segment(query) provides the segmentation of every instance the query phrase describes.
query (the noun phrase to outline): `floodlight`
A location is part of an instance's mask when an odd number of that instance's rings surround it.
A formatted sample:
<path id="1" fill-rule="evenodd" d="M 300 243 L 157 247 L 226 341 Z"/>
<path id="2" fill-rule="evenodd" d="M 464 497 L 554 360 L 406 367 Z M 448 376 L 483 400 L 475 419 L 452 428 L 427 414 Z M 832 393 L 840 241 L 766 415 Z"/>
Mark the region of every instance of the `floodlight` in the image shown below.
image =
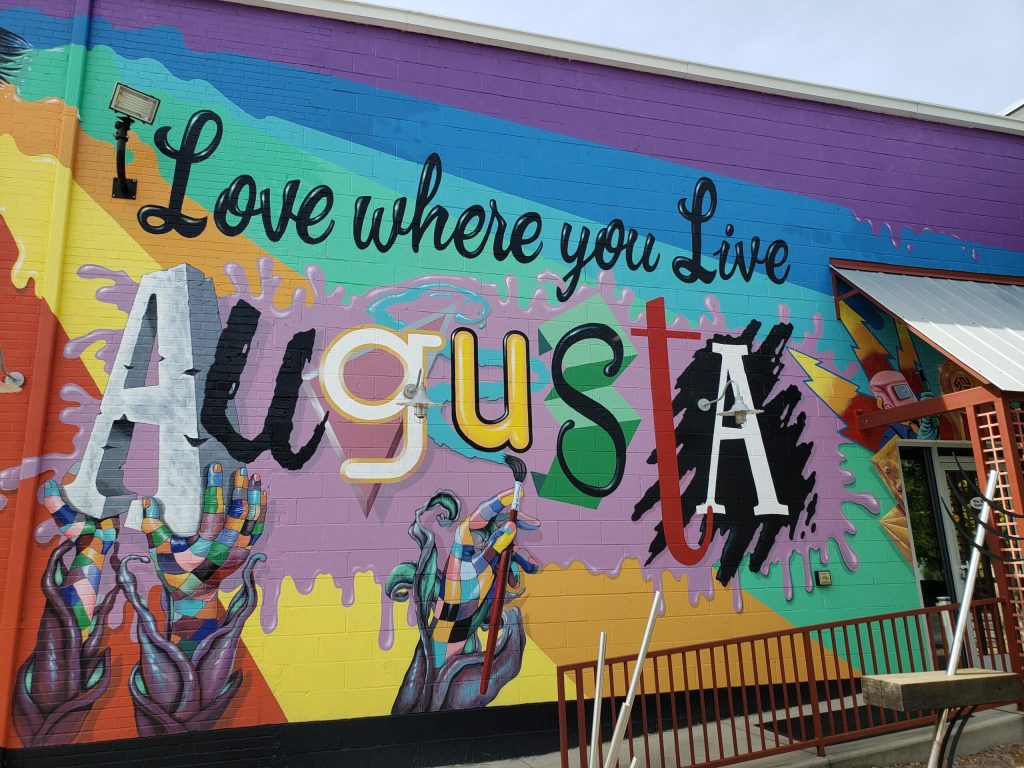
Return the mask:
<path id="1" fill-rule="evenodd" d="M 135 199 L 137 191 L 137 180 L 125 178 L 125 156 L 129 130 L 135 119 L 150 125 L 155 119 L 160 103 L 159 99 L 117 82 L 108 108 L 120 115 L 115 123 L 115 138 L 117 142 L 117 177 L 113 179 L 112 190 L 112 197 L 119 199 Z"/>
<path id="2" fill-rule="evenodd" d="M 143 92 L 132 88 L 121 83 L 117 83 L 115 87 L 109 107 L 113 111 L 148 124 L 153 124 L 160 104 L 160 100 Z"/>

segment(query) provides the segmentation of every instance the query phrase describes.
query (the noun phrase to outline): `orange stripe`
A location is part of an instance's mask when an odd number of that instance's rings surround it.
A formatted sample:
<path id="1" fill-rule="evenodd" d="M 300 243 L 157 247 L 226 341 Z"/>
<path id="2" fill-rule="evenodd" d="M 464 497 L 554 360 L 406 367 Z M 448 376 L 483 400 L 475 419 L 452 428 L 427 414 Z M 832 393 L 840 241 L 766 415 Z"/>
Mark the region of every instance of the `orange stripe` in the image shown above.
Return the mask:
<path id="1" fill-rule="evenodd" d="M 114 166 L 114 149 L 110 144 L 96 139 L 80 129 L 74 178 L 77 184 L 120 225 L 123 230 L 149 254 L 153 260 L 166 269 L 185 262 L 199 269 L 212 279 L 219 295 L 230 294 L 235 288 L 222 269 L 227 262 L 235 262 L 242 266 L 254 292 L 259 290 L 257 259 L 271 255 L 244 236 L 226 237 L 211 222 L 199 237 L 187 240 L 175 234 L 152 235 L 141 229 L 136 218 L 137 209 L 144 204 L 162 204 L 169 200 L 170 186 L 160 174 L 155 150 L 134 136 L 129 144 L 134 157 L 130 167 L 130 174 L 139 181 L 139 200 L 116 200 L 111 198 L 110 189 Z M 34 102 L 22 101 L 10 86 L 0 87 L 0 135 L 11 135 L 20 151 L 27 156 L 51 155 L 62 115 L 71 108 L 56 99 Z M 295 288 L 306 288 L 307 304 L 313 303 L 305 277 L 277 261 L 273 273 L 282 278 L 274 302 L 280 309 L 290 306 Z M 210 212 L 187 197 L 182 210 L 188 215 L 198 217 L 209 216 Z"/>

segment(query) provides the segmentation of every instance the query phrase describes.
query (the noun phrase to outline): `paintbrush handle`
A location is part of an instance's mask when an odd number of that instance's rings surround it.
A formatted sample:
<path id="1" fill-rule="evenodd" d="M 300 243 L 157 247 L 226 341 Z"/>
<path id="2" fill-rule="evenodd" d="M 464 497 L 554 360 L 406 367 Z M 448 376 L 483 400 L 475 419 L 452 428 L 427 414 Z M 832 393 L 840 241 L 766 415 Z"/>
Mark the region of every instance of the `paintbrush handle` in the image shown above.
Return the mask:
<path id="1" fill-rule="evenodd" d="M 514 540 L 500 555 L 495 581 L 494 595 L 492 602 L 488 635 L 480 681 L 480 695 L 486 695 L 489 685 L 489 680 L 504 604 L 504 599 Z M 517 492 L 508 522 L 515 523 L 517 519 L 519 494 Z M 517 491 L 519 486 L 517 482 Z"/>

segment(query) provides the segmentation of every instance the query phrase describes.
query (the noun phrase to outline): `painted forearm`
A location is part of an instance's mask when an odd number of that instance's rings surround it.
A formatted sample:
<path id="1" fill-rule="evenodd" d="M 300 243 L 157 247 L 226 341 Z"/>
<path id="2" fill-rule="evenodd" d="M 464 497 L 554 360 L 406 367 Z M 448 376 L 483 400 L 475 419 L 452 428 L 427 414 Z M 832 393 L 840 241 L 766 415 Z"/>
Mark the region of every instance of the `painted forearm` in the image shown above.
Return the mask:
<path id="1" fill-rule="evenodd" d="M 60 487 L 56 481 L 48 480 L 43 487 L 44 504 L 52 516 L 62 536 L 73 546 L 75 554 L 66 573 L 62 575 L 59 584 L 59 594 L 74 616 L 83 641 L 87 640 L 95 629 L 95 619 L 102 569 L 116 541 L 118 531 L 116 517 L 97 520 L 77 512 L 64 501 Z M 65 483 L 73 479 L 77 468 L 73 468 L 64 478 Z"/>
<path id="2" fill-rule="evenodd" d="M 106 690 L 110 679 L 109 650 L 102 648 L 105 619 L 114 602 L 116 589 L 100 599 L 102 572 L 108 558 L 116 553 L 117 521 L 113 517 L 97 521 L 78 512 L 65 503 L 60 484 L 50 479 L 43 486 L 43 502 L 63 538 L 50 556 L 40 584 L 46 601 L 38 629 L 35 648 L 19 669 L 14 692 L 14 726 L 23 744 L 27 746 L 42 746 L 64 742 L 77 735 L 91 706 Z M 76 467 L 63 477 L 65 483 L 73 480 Z"/>
<path id="3" fill-rule="evenodd" d="M 244 466 L 234 473 L 230 493 L 225 493 L 223 466 L 214 462 L 208 469 L 199 532 L 188 539 L 176 535 L 163 518 L 161 505 L 150 497 L 143 498 L 143 531 L 148 539 L 149 557 L 127 556 L 119 570 L 118 579 L 136 613 L 141 658 L 130 674 L 129 688 L 136 708 L 136 722 L 140 735 L 179 733 L 212 728 L 241 686 L 242 673 L 233 668 L 245 619 L 254 611 L 258 600 L 253 577 L 254 566 L 266 557 L 250 550 L 262 534 L 267 501 L 258 474 L 250 478 Z M 135 577 L 127 566 L 132 560 L 151 563 L 164 588 L 164 605 L 170 621 L 162 625 L 139 594 Z M 243 565 L 242 585 L 225 610 L 218 597 L 221 583 Z"/>
<path id="4" fill-rule="evenodd" d="M 242 683 L 242 672 L 234 669 L 242 628 L 258 604 L 253 574 L 254 566 L 266 558 L 258 553 L 250 557 L 242 572 L 242 587 L 216 621 L 216 626 L 199 640 L 196 632 L 189 635 L 187 641 L 178 641 L 164 634 L 156 617 L 139 595 L 136 579 L 128 567 L 130 562 L 147 560 L 139 556 L 126 557 L 120 567 L 118 579 L 127 599 L 135 610 L 140 648 L 140 659 L 129 675 L 129 688 L 135 707 L 136 723 L 140 736 L 182 733 L 212 728 L 236 695 Z M 184 650 L 194 641 L 191 653 Z"/>
<path id="5" fill-rule="evenodd" d="M 18 670 L 14 694 L 14 726 L 23 746 L 45 746 L 68 742 L 78 734 L 92 705 L 105 693 L 110 681 L 110 650 L 102 647 L 106 616 L 113 605 L 116 591 L 112 591 L 100 602 L 91 606 L 86 624 L 81 623 L 82 612 L 75 610 L 66 598 L 66 590 L 73 586 L 69 580 L 78 558 L 73 559 L 70 572 L 64 560 L 76 547 L 72 540 L 64 540 L 52 552 L 41 581 L 46 603 L 39 626 L 34 650 Z"/>
<path id="6" fill-rule="evenodd" d="M 503 610 L 497 643 L 487 694 L 479 693 L 484 657 L 478 630 L 485 628 L 490 609 L 498 549 L 510 545 L 515 532 L 495 520 L 503 505 L 499 495 L 482 504 L 460 524 L 448 559 L 443 569 L 436 569 L 437 550 L 434 535 L 420 520 L 425 512 L 440 507 L 445 511 L 436 518 L 444 528 L 458 518 L 460 503 L 449 491 L 439 490 L 417 513 L 408 533 L 420 547 L 419 561 L 402 563 L 392 571 L 385 588 L 393 600 L 412 601 L 420 638 L 392 709 L 394 714 L 402 714 L 486 706 L 520 670 L 525 646 L 525 637 L 520 612 L 515 607 Z M 460 539 L 461 534 L 480 520 L 488 525 L 475 526 L 485 545 L 466 559 L 466 547 Z"/>
<path id="7" fill-rule="evenodd" d="M 225 611 L 215 594 L 210 600 L 183 600 L 176 602 L 172 608 L 172 618 L 170 632 L 170 639 L 176 645 L 189 657 L 193 656 L 197 647 L 225 621 Z"/>

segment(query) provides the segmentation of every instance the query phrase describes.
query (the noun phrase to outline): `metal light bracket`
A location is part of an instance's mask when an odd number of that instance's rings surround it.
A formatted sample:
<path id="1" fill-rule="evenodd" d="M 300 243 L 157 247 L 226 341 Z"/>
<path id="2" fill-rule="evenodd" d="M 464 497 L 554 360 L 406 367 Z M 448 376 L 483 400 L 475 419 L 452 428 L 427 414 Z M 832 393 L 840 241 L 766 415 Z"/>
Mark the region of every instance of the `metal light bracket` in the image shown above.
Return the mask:
<path id="1" fill-rule="evenodd" d="M 697 405 L 700 410 L 705 412 L 711 409 L 712 405 L 722 400 L 730 389 L 734 389 L 735 401 L 732 409 L 721 413 L 721 417 L 731 417 L 735 419 L 737 426 L 743 426 L 749 416 L 762 414 L 764 410 L 749 407 L 743 399 L 741 394 L 735 391 L 734 379 L 728 378 L 720 396 L 712 400 L 702 398 L 697 401 Z"/>
<path id="2" fill-rule="evenodd" d="M 3 353 L 0 349 L 0 381 L 0 394 L 7 393 L 20 393 L 26 380 L 24 374 L 16 371 L 7 371 L 4 362 Z"/>
<path id="3" fill-rule="evenodd" d="M 115 124 L 115 138 L 117 142 L 116 157 L 118 175 L 112 181 L 112 198 L 136 200 L 137 188 L 137 179 L 126 179 L 125 161 L 126 149 L 128 138 L 128 133 L 134 121 L 132 117 L 125 115 L 120 115 Z"/>

